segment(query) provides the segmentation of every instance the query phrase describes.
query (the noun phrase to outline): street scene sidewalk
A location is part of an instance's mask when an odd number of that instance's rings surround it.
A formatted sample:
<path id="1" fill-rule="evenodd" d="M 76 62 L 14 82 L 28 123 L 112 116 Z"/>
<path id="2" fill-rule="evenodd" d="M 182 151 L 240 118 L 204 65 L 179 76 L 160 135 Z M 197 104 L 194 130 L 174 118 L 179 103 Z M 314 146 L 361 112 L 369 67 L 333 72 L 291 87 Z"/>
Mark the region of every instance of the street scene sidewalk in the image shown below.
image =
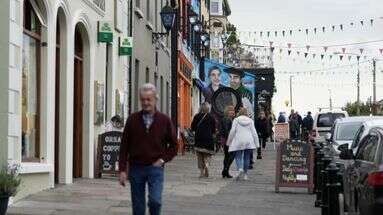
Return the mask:
<path id="1" fill-rule="evenodd" d="M 183 156 L 179 156 L 166 166 L 166 179 L 163 200 L 163 214 L 167 215 L 192 214 L 211 215 L 215 214 L 224 215 L 271 215 L 275 214 L 298 215 L 318 215 L 321 211 L 313 206 L 315 196 L 307 193 L 307 189 L 298 189 L 282 188 L 280 193 L 274 193 L 276 151 L 275 151 L 272 144 L 268 144 L 262 160 L 256 160 L 254 170 L 249 171 L 250 181 L 235 181 L 231 179 L 222 179 L 221 174 L 223 156 L 221 152 L 212 158 L 211 178 L 205 179 L 200 179 L 195 155 L 189 153 Z M 36 215 L 55 214 L 53 215 L 109 214 L 116 215 L 131 214 L 131 207 L 129 185 L 126 189 L 119 186 L 116 178 L 105 178 L 101 179 L 77 179 L 74 184 L 62 186 L 32 195 L 14 204 L 9 210 L 10 215 L 32 214 Z M 231 174 L 235 174 L 233 163 Z"/>

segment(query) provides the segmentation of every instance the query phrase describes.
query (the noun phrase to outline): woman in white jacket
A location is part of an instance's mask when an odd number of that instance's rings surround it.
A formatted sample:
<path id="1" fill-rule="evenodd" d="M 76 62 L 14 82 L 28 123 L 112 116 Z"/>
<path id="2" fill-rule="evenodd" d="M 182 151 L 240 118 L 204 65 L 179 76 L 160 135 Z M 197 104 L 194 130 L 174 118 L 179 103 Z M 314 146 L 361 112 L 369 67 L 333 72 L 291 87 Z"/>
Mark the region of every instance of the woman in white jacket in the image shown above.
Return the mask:
<path id="1" fill-rule="evenodd" d="M 247 170 L 250 164 L 250 156 L 253 152 L 254 149 L 259 148 L 259 141 L 256 129 L 255 130 L 254 121 L 248 117 L 248 113 L 246 108 L 241 108 L 238 114 L 238 117 L 233 120 L 233 124 L 228 137 L 227 144 L 229 147 L 229 152 L 233 152 L 235 156 L 236 165 L 239 173 L 236 177 L 237 180 L 243 177 L 244 180 L 248 180 Z"/>

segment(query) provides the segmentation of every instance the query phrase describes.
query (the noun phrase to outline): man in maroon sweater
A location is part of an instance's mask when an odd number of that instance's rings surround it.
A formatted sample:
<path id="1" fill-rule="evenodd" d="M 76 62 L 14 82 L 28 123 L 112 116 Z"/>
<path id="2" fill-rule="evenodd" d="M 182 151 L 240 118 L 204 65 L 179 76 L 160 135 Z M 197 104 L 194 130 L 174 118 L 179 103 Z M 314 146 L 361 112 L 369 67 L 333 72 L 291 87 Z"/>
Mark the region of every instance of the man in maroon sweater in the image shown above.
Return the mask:
<path id="1" fill-rule="evenodd" d="M 148 204 L 151 215 L 159 215 L 161 210 L 161 201 L 164 177 L 164 164 L 172 160 L 177 154 L 176 148 L 177 140 L 175 129 L 170 119 L 164 114 L 156 111 L 157 95 L 155 86 L 151 84 L 144 84 L 139 91 L 142 110 L 131 115 L 127 121 L 124 129 L 119 159 L 119 167 L 120 174 L 119 181 L 123 187 L 128 177 L 131 185 L 131 194 L 133 215 L 144 215 L 146 210 L 146 205 L 145 190 L 146 184 L 148 184 Z"/>

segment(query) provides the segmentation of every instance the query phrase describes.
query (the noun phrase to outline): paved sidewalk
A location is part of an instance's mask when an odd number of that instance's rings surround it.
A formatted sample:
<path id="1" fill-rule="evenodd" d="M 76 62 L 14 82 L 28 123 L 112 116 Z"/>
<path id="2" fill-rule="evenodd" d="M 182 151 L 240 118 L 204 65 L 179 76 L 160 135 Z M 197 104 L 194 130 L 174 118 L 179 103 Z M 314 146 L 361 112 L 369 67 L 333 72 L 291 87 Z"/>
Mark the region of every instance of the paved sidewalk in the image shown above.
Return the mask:
<path id="1" fill-rule="evenodd" d="M 319 215 L 321 210 L 313 207 L 314 195 L 308 195 L 306 189 L 295 189 L 281 188 L 281 193 L 274 193 L 275 169 L 275 159 L 276 153 L 269 144 L 262 160 L 256 160 L 255 170 L 250 171 L 250 181 L 235 181 L 221 178 L 222 154 L 216 155 L 212 161 L 211 179 L 198 179 L 199 172 L 196 166 L 196 159 L 194 155 L 178 156 L 176 160 L 166 166 L 166 179 L 163 203 L 163 215 L 170 215 L 255 215 L 274 215 L 278 214 L 295 215 Z M 120 187 L 115 178 L 105 178 L 103 179 L 85 179 L 77 180 L 71 185 L 58 185 L 56 189 L 47 190 L 28 197 L 14 204 L 9 211 L 10 215 L 28 214 L 39 215 L 51 214 L 58 215 L 82 215 L 95 214 L 104 215 L 109 214 L 114 215 L 131 214 L 130 193 L 129 189 Z"/>

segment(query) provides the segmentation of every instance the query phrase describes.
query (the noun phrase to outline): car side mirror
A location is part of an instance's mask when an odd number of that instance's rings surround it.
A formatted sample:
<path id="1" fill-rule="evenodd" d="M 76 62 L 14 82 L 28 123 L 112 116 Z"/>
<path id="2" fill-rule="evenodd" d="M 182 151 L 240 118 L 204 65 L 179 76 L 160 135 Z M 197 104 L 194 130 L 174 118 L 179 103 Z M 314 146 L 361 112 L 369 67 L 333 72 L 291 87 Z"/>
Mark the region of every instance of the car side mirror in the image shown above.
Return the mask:
<path id="1" fill-rule="evenodd" d="M 346 143 L 344 144 L 343 144 L 339 146 L 338 147 L 337 149 L 342 152 L 345 151 L 347 151 L 349 147 L 349 145 L 350 144 Z"/>
<path id="2" fill-rule="evenodd" d="M 342 153 L 339 154 L 339 158 L 345 160 L 350 160 L 354 159 L 353 151 L 351 149 L 347 149 L 340 152 Z"/>

